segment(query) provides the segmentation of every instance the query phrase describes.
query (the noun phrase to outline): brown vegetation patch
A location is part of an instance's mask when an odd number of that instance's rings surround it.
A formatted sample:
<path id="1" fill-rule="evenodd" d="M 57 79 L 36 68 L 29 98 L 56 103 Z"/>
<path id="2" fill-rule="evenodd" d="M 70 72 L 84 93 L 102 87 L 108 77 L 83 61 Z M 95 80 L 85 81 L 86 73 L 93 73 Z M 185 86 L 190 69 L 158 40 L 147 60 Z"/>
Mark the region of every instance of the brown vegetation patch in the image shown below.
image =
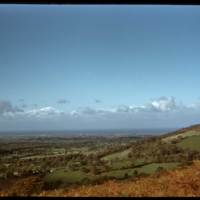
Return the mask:
<path id="1" fill-rule="evenodd" d="M 0 196 L 29 196 L 40 191 L 41 191 L 42 187 L 43 187 L 43 183 L 39 177 L 35 176 L 32 176 L 24 178 L 18 180 L 8 187 L 8 188 L 1 192 L 0 190 Z"/>

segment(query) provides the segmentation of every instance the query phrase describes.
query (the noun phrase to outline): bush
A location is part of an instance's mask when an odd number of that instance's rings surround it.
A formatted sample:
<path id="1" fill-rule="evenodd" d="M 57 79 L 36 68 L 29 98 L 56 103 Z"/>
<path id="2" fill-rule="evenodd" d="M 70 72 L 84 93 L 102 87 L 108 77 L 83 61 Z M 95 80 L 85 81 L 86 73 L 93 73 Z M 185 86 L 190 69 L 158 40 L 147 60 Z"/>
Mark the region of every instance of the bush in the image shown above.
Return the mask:
<path id="1" fill-rule="evenodd" d="M 125 179 L 129 177 L 129 174 L 127 173 L 125 173 L 124 176 Z"/>
<path id="2" fill-rule="evenodd" d="M 45 191 L 46 190 L 51 190 L 59 187 L 63 182 L 59 180 L 58 181 L 52 182 L 45 182 L 43 187 Z"/>
<path id="3" fill-rule="evenodd" d="M 88 169 L 89 168 L 83 167 L 80 169 L 85 173 L 89 173 L 91 171 Z"/>
<path id="4" fill-rule="evenodd" d="M 133 175 L 136 176 L 138 175 L 138 171 L 136 170 L 134 170 Z"/>
<path id="5" fill-rule="evenodd" d="M 143 172 L 142 172 L 137 176 L 140 177 L 144 177 L 148 176 L 148 174 Z"/>
<path id="6" fill-rule="evenodd" d="M 164 168 L 160 166 L 156 169 L 156 172 L 160 173 L 160 172 L 164 171 Z"/>
<path id="7" fill-rule="evenodd" d="M 92 181 L 90 179 L 86 177 L 86 179 L 85 177 L 82 181 L 83 184 L 88 184 Z"/>

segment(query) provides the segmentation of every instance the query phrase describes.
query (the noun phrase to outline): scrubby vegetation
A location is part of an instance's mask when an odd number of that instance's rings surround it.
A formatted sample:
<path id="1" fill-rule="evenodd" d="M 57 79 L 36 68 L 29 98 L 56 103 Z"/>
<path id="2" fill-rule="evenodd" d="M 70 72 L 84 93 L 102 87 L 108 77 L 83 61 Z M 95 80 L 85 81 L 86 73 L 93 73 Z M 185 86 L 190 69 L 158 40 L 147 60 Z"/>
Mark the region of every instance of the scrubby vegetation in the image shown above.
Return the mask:
<path id="1" fill-rule="evenodd" d="M 76 197 L 80 196 L 84 196 L 86 197 L 91 196 L 110 197 L 108 196 L 119 197 L 126 197 L 130 196 L 135 197 L 135 196 L 142 197 L 161 197 L 165 196 L 172 197 L 176 196 L 179 197 L 183 196 L 196 197 L 200 197 L 200 162 L 196 161 L 190 166 L 186 168 L 179 168 L 175 170 L 157 173 L 148 177 L 143 177 L 134 181 L 133 180 L 119 181 L 114 180 L 112 181 L 108 181 L 102 184 L 98 185 L 82 186 L 74 188 L 68 189 L 60 189 L 52 191 L 45 191 L 39 194 L 39 196 L 72 196 Z"/>

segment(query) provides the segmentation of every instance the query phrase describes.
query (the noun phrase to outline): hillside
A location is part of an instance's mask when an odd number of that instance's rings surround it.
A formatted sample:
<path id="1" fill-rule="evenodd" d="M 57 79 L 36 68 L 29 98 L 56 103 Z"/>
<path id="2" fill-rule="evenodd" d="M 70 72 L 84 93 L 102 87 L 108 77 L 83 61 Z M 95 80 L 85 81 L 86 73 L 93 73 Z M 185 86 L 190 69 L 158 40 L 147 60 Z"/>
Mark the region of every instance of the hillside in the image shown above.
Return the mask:
<path id="1" fill-rule="evenodd" d="M 170 170 L 163 172 L 159 175 L 156 172 L 148 177 L 140 178 L 135 178 L 139 180 L 134 181 L 126 180 L 122 181 L 112 180 L 100 185 L 90 186 L 82 186 L 75 189 L 67 190 L 57 190 L 50 192 L 44 192 L 39 195 L 68 196 L 200 196 L 200 161 L 195 161 L 193 165 L 189 166 L 185 169 L 181 166 L 174 170 Z M 162 143 L 175 141 L 175 146 L 182 149 L 186 149 L 186 152 L 190 152 L 192 150 L 200 151 L 200 125 L 199 124 L 184 128 L 161 136 Z M 151 152 L 153 148 L 157 149 L 158 146 L 154 147 L 156 142 L 150 140 L 142 150 L 145 154 L 145 150 Z M 168 145 L 169 149 L 174 148 L 174 146 L 169 146 Z M 146 151 L 146 155 L 149 154 Z"/>
<path id="2" fill-rule="evenodd" d="M 82 186 L 77 188 L 71 189 L 63 189 L 43 192 L 38 195 L 41 196 L 200 196 L 200 161 L 194 161 L 192 165 L 185 168 L 179 168 L 175 170 L 164 172 L 160 174 L 155 174 L 149 177 L 140 178 L 139 180 L 133 181 L 129 180 L 125 181 L 109 181 L 99 185 L 89 186 Z"/>
<path id="3" fill-rule="evenodd" d="M 36 196 L 55 196 L 53 197 L 62 196 L 70 196 L 74 197 L 83 196 L 99 196 L 103 197 L 108 196 L 117 196 L 121 197 L 126 196 L 138 196 L 142 197 L 146 196 L 150 197 L 157 196 L 195 196 L 200 196 L 200 161 L 194 161 L 191 166 L 183 167 L 168 171 L 157 173 L 148 177 L 144 177 L 133 180 L 129 180 L 117 181 L 115 180 L 107 181 L 101 184 L 77 186 L 78 187 L 66 187 L 62 189 L 58 189 L 39 192 L 41 189 L 42 183 L 37 177 L 33 177 L 22 179 L 14 184 L 6 191 L 0 191 L 0 196 Z"/>
<path id="4" fill-rule="evenodd" d="M 85 138 L 46 138 L 40 139 L 28 138 L 25 140 L 1 141 L 0 178 L 0 196 L 30 196 L 34 195 L 47 196 L 183 196 L 187 195 L 192 196 L 199 196 L 200 176 L 200 124 L 186 128 L 160 136 L 141 138 L 130 137 L 120 138 L 96 138 L 91 137 Z"/>
<path id="5" fill-rule="evenodd" d="M 184 138 L 188 136 L 199 135 L 200 135 L 200 124 L 195 124 L 197 125 L 194 125 L 180 129 L 177 130 L 163 135 L 159 138 L 161 138 L 165 141 L 169 141 L 174 139 L 178 139 L 178 137 L 180 137 Z"/>

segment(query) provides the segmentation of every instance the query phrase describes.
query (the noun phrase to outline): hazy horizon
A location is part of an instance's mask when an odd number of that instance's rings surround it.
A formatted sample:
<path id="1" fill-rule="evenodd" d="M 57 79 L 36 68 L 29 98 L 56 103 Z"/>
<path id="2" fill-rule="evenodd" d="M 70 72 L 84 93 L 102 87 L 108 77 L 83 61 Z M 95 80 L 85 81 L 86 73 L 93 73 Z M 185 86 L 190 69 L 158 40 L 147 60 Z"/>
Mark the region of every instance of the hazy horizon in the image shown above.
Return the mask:
<path id="1" fill-rule="evenodd" d="M 0 107 L 0 131 L 42 130 L 113 129 L 147 129 L 151 127 L 155 129 L 182 127 L 200 123 L 200 102 L 199 85 L 200 63 L 199 56 L 200 48 L 199 43 L 200 28 L 199 24 L 200 12 L 200 6 L 146 5 L 0 5 Z"/>
<path id="2" fill-rule="evenodd" d="M 17 136 L 24 137 L 43 137 L 41 136 L 48 137 L 68 137 L 93 136 L 98 136 L 102 137 L 102 136 L 106 137 L 113 136 L 156 136 L 169 133 L 173 131 L 175 131 L 179 129 L 177 128 L 157 128 L 155 129 L 151 128 L 149 129 L 95 129 L 83 129 L 63 130 L 31 130 L 11 131 L 0 131 L 0 137 L 13 137 Z"/>

